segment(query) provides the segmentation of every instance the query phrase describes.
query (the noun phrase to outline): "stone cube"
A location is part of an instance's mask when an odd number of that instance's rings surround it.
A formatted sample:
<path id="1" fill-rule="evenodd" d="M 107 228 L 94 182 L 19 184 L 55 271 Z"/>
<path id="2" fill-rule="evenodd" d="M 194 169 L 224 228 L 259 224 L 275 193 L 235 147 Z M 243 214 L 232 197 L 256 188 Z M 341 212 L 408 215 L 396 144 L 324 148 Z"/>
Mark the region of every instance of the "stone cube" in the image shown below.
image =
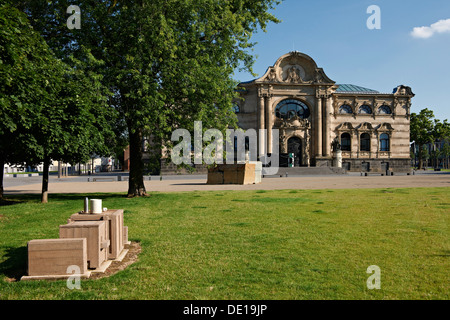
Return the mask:
<path id="1" fill-rule="evenodd" d="M 85 238 L 72 238 L 70 239 L 38 239 L 29 241 L 27 246 L 28 248 L 28 276 L 60 276 L 62 277 L 67 276 L 67 268 L 74 265 L 80 267 L 80 274 L 84 274 L 88 271 L 87 264 L 87 242 Z"/>
<path id="2" fill-rule="evenodd" d="M 105 221 L 76 221 L 65 225 L 61 225 L 59 230 L 61 239 L 76 238 L 86 238 L 87 244 L 87 253 L 88 267 L 91 269 L 99 268 L 108 258 L 108 254 L 109 242 L 106 231 L 106 226 Z"/>

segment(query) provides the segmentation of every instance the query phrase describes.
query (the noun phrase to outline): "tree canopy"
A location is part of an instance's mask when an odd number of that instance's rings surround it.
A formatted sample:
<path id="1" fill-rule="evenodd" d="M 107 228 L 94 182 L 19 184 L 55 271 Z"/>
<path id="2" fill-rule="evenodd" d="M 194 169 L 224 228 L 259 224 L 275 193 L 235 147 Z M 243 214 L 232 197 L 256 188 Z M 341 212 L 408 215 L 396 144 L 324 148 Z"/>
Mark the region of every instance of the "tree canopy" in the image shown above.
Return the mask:
<path id="1" fill-rule="evenodd" d="M 447 120 L 441 121 L 435 118 L 433 111 L 427 108 L 426 108 L 417 113 L 412 113 L 410 121 L 410 138 L 412 142 L 416 143 L 418 147 L 419 165 L 419 169 L 423 168 L 424 147 L 425 145 L 433 143 L 439 140 L 448 139 L 450 136 L 450 124 Z"/>
<path id="2" fill-rule="evenodd" d="M 211 128 L 223 129 L 237 124 L 232 106 L 236 85 L 232 78 L 234 71 L 239 67 L 252 71 L 253 57 L 250 51 L 253 45 L 250 40 L 254 32 L 266 29 L 268 23 L 279 21 L 268 11 L 280 2 L 273 0 L 254 1 L 250 0 L 144 0 L 86 1 L 80 0 L 78 4 L 81 10 L 81 30 L 69 30 L 66 25 L 68 1 L 54 1 L 43 4 L 32 1 L 22 1 L 22 8 L 31 17 L 33 25 L 41 32 L 49 44 L 62 59 L 72 54 L 76 57 L 82 47 L 88 48 L 95 58 L 104 62 L 103 67 L 96 70 L 104 76 L 102 82 L 113 94 L 112 101 L 126 127 L 130 148 L 130 163 L 129 196 L 146 195 L 143 179 L 142 143 L 144 136 L 151 137 L 155 154 L 160 155 L 163 144 L 169 141 L 171 132 L 176 128 L 183 128 L 193 131 L 194 121 L 202 121 L 204 130 Z"/>
<path id="3" fill-rule="evenodd" d="M 25 14 L 8 5 L 1 5 L 0 10 L 0 115 L 3 121 L 0 127 L 0 137 L 2 177 L 4 163 L 26 163 L 31 164 L 44 163 L 44 173 L 42 189 L 42 201 L 47 202 L 48 180 L 48 169 L 51 159 L 74 163 L 86 160 L 93 153 L 103 154 L 108 153 L 108 139 L 113 140 L 110 124 L 115 115 L 107 105 L 108 92 L 101 82 L 101 76 L 93 71 L 101 62 L 97 60 L 84 48 L 80 48 L 78 58 L 71 56 L 66 57 L 71 66 L 56 57 L 40 34 L 32 28 Z"/>

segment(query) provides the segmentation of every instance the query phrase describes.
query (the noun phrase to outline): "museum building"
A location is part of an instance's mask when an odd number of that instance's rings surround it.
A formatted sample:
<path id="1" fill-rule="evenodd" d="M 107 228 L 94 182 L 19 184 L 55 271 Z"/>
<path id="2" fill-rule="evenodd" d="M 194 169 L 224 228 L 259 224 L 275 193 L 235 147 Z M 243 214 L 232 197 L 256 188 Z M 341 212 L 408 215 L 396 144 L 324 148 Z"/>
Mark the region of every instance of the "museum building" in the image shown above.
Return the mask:
<path id="1" fill-rule="evenodd" d="M 307 55 L 296 51 L 281 56 L 266 72 L 262 77 L 237 85 L 240 99 L 236 101 L 235 110 L 237 114 L 239 127 L 244 130 L 253 129 L 266 129 L 265 134 L 258 137 L 258 154 L 270 154 L 274 153 L 272 137 L 273 130 L 278 129 L 280 162 L 280 166 L 288 166 L 288 156 L 293 154 L 293 166 L 333 166 L 337 150 L 342 154 L 342 166 L 350 171 L 383 172 L 387 170 L 394 172 L 410 172 L 410 120 L 411 100 L 414 96 L 410 87 L 400 85 L 394 88 L 392 93 L 384 93 L 354 85 L 344 84 L 337 84 L 326 75 L 323 69 L 318 67 L 315 61 Z"/>

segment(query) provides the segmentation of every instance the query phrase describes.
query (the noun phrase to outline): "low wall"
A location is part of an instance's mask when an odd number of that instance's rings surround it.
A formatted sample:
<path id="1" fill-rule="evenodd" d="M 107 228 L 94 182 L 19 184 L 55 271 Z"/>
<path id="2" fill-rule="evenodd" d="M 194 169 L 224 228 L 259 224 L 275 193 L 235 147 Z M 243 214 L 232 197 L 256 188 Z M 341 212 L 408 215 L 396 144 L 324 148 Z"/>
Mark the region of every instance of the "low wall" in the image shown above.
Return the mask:
<path id="1" fill-rule="evenodd" d="M 256 172 L 255 174 L 256 164 L 254 163 L 247 163 L 243 164 L 228 164 L 218 165 L 215 167 L 209 169 L 208 172 L 207 184 L 236 184 L 243 185 L 259 183 L 261 180 L 256 178 Z"/>

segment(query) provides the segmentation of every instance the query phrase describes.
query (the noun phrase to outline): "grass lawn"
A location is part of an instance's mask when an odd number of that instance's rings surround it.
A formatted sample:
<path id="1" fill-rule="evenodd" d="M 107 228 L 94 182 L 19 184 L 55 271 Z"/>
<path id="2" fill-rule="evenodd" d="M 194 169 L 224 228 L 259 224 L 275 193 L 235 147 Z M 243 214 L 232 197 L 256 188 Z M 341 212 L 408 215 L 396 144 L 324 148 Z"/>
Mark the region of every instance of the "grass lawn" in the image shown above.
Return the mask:
<path id="1" fill-rule="evenodd" d="M 83 208 L 84 195 L 51 195 L 47 205 L 39 204 L 39 196 L 9 197 L 15 204 L 0 206 L 0 299 L 263 299 L 449 299 L 450 235 L 450 188 L 410 188 L 402 189 L 304 190 L 154 193 L 148 198 L 127 199 L 123 194 L 104 194 L 86 195 L 91 198 L 101 198 L 105 207 L 125 210 L 125 223 L 129 228 L 129 240 L 140 242 L 142 250 L 138 260 L 126 269 L 108 278 L 82 280 L 80 290 L 68 290 L 65 281 L 13 281 L 7 280 L 23 274 L 26 268 L 27 242 L 32 239 L 58 238 L 59 225 L 66 223 L 69 216 Z M 369 290 L 366 285 L 369 275 L 366 271 L 371 264 L 381 268 L 381 290 Z"/>

